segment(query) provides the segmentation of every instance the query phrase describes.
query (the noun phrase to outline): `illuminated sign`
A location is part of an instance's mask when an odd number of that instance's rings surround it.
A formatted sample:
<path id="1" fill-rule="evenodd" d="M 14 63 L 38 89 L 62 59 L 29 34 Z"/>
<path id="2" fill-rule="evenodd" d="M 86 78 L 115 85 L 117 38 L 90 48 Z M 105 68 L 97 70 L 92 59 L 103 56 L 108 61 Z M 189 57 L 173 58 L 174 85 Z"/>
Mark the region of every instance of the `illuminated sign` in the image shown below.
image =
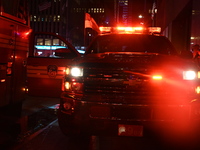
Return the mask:
<path id="1" fill-rule="evenodd" d="M 61 48 L 66 48 L 68 47 L 62 46 L 58 46 L 54 45 L 56 46 L 48 45 L 35 45 L 35 49 L 36 48 L 39 50 L 55 50 Z"/>
<path id="2" fill-rule="evenodd" d="M 58 46 L 44 45 L 35 45 L 35 48 L 37 48 L 37 50 L 55 50 L 61 48 L 68 48 L 64 46 Z M 84 54 L 85 52 L 85 50 L 77 50 L 79 53 Z M 37 53 L 41 53 L 43 52 L 39 52 Z"/>

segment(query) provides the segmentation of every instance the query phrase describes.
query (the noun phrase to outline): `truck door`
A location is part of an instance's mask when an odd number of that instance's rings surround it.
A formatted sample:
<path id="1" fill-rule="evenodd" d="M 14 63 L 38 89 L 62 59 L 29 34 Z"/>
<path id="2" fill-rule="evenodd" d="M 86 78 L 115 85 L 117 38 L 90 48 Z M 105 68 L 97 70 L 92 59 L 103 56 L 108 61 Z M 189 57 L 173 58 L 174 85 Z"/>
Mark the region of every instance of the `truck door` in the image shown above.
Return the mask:
<path id="1" fill-rule="evenodd" d="M 68 42 L 63 38 L 60 36 L 53 33 L 38 32 L 32 34 L 30 44 L 30 51 L 27 63 L 27 76 L 28 94 L 32 96 L 58 97 L 60 96 L 62 89 L 62 82 L 64 75 L 65 71 L 65 67 L 69 64 L 72 59 L 76 57 L 79 57 L 80 55 L 76 49 Z M 68 55 L 67 57 L 57 56 L 55 55 L 56 49 L 68 49 L 69 51 Z"/>

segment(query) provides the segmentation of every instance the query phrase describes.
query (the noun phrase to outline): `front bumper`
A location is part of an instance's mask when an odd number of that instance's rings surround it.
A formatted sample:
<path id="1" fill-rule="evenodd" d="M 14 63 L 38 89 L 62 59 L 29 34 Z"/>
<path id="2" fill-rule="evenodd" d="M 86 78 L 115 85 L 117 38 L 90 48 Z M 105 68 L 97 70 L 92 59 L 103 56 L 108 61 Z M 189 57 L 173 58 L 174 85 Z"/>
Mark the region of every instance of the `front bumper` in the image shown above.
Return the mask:
<path id="1" fill-rule="evenodd" d="M 125 104 L 94 102 L 94 100 L 90 101 L 86 101 L 76 100 L 67 96 L 63 94 L 61 101 L 59 112 L 59 120 L 65 119 L 67 125 L 61 125 L 64 127 L 70 125 L 75 130 L 84 131 L 82 132 L 93 134 L 119 135 L 134 136 L 143 136 L 152 131 L 160 131 L 158 132 L 166 131 L 167 129 L 179 131 L 177 130 L 184 131 L 184 132 L 192 126 L 194 126 L 194 122 L 198 122 L 200 118 L 200 105 L 197 101 L 196 104 L 181 105 L 163 104 Z"/>

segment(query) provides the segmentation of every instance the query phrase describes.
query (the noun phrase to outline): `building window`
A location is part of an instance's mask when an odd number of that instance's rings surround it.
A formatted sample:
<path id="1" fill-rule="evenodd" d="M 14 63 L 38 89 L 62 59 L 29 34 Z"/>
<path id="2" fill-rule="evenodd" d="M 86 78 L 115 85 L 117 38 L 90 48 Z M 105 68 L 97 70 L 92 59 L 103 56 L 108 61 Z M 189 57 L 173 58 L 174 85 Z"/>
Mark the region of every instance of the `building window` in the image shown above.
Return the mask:
<path id="1" fill-rule="evenodd" d="M 37 38 L 37 45 L 43 45 L 43 38 Z"/>
<path id="2" fill-rule="evenodd" d="M 104 13 L 104 8 L 89 8 L 88 11 L 88 13 Z"/>
<path id="3" fill-rule="evenodd" d="M 60 15 L 57 16 L 57 20 L 59 23 L 60 19 Z"/>
<path id="4" fill-rule="evenodd" d="M 53 22 L 56 22 L 56 16 L 54 16 Z"/>

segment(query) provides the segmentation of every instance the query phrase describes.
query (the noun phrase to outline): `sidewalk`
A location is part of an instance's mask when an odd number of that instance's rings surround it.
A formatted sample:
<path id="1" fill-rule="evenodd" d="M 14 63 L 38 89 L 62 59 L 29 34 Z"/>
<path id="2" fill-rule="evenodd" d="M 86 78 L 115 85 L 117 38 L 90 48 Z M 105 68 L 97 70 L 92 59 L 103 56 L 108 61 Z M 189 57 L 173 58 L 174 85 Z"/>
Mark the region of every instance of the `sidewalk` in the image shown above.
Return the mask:
<path id="1" fill-rule="evenodd" d="M 26 98 L 23 102 L 22 107 L 22 114 L 20 118 L 15 124 L 11 124 L 11 125 L 7 123 L 8 120 L 3 121 L 2 119 L 1 122 L 5 125 L 1 125 L 0 136 L 0 149 L 6 149 L 14 144 L 22 142 L 25 138 L 36 132 L 42 128 L 43 128 L 51 122 L 57 118 L 57 111 L 59 104 L 59 98 L 38 97 L 34 97 L 27 95 L 26 94 Z M 3 128 L 7 127 L 11 127 L 12 131 L 10 130 L 9 132 Z"/>
<path id="2" fill-rule="evenodd" d="M 22 113 L 21 117 L 19 121 L 21 128 L 21 134 L 26 134 L 27 132 L 30 134 L 31 134 L 37 130 L 41 129 L 49 123 L 57 118 L 57 110 L 59 106 L 59 98 L 40 97 L 36 97 L 28 96 L 27 94 L 26 100 L 24 100 L 22 107 Z"/>
<path id="3" fill-rule="evenodd" d="M 55 105 L 59 104 L 60 98 L 56 98 L 42 97 L 35 97 L 27 95 L 26 94 L 26 98 L 23 102 L 22 109 L 22 117 L 25 116 L 29 115 L 42 109 L 42 108 L 51 107 Z"/>

